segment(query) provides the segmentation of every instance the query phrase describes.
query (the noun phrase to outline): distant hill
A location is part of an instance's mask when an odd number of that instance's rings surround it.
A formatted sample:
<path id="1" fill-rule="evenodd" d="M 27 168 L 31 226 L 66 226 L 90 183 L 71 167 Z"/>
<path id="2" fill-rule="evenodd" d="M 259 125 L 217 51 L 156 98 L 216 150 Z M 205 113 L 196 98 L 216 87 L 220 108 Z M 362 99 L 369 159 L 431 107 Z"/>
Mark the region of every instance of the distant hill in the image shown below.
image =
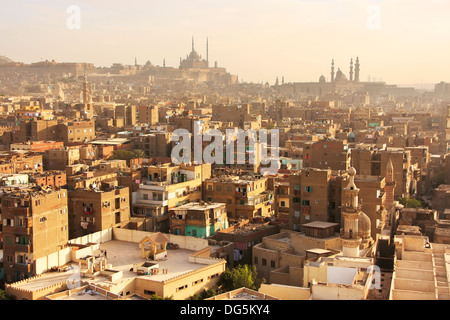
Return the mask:
<path id="1" fill-rule="evenodd" d="M 0 64 L 10 63 L 14 62 L 14 61 L 4 56 L 0 56 Z"/>

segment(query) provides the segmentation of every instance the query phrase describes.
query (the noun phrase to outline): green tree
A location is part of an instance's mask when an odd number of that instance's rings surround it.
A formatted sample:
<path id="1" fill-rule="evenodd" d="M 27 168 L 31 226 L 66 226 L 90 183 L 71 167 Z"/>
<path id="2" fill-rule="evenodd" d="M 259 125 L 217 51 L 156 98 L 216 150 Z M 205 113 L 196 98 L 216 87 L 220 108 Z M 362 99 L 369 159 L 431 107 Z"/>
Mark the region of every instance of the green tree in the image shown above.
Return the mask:
<path id="1" fill-rule="evenodd" d="M 113 159 L 118 160 L 125 160 L 129 161 L 129 160 L 133 159 L 134 156 L 132 151 L 124 150 L 116 150 L 114 151 L 113 152 Z"/>
<path id="2" fill-rule="evenodd" d="M 221 275 L 218 282 L 218 286 L 220 291 L 225 292 L 245 287 L 249 289 L 256 290 L 260 287 L 260 281 L 258 281 L 256 267 L 245 264 L 246 265 L 240 265 L 232 269 L 231 270 L 227 268 Z"/>
<path id="3" fill-rule="evenodd" d="M 138 149 L 136 149 L 132 151 L 133 157 L 134 158 L 145 158 L 146 156 L 146 152 L 144 150 Z"/>
<path id="4" fill-rule="evenodd" d="M 422 206 L 422 202 L 417 199 L 413 198 L 400 198 L 399 200 L 400 204 L 404 205 L 407 208 L 421 208 Z"/>

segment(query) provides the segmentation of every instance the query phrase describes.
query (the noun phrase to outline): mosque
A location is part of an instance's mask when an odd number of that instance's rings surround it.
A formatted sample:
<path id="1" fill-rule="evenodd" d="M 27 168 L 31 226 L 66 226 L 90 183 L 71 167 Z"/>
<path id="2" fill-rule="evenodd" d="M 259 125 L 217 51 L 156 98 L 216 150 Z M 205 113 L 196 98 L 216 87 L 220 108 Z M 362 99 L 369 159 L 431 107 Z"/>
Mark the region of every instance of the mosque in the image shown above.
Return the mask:
<path id="1" fill-rule="evenodd" d="M 231 74 L 224 67 L 218 67 L 217 60 L 214 64 L 214 68 L 209 66 L 209 42 L 207 38 L 206 43 L 206 59 L 201 56 L 195 49 L 195 45 L 194 38 L 192 38 L 192 49 L 185 59 L 180 58 L 180 62 L 179 67 L 170 67 L 166 66 L 165 59 L 162 67 L 158 66 L 154 66 L 149 62 L 144 66 L 141 72 L 155 77 L 155 79 L 163 79 L 167 81 L 192 81 L 197 83 L 206 82 L 225 85 L 229 85 L 238 83 L 238 76 Z"/>
<path id="2" fill-rule="evenodd" d="M 388 85 L 384 82 L 380 81 L 368 81 L 366 82 L 360 81 L 361 64 L 358 56 L 354 62 L 351 57 L 348 76 L 339 68 L 335 69 L 335 62 L 333 58 L 331 64 L 330 80 L 328 82 L 324 75 L 320 75 L 318 82 L 302 82 L 284 83 L 280 84 L 276 83 L 275 87 L 281 95 L 288 97 L 309 96 L 317 96 L 322 98 L 328 96 L 361 94 L 373 97 L 382 94 L 388 94 L 396 96 L 407 96 L 414 95 L 414 88 L 400 88 L 395 85 Z"/>

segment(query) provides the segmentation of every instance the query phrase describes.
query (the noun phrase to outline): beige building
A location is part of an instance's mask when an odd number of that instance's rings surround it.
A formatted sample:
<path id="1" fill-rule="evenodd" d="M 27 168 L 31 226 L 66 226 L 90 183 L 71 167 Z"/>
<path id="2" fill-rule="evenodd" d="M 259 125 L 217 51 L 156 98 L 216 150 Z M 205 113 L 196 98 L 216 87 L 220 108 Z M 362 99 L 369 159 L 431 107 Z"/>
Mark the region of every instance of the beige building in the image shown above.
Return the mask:
<path id="1" fill-rule="evenodd" d="M 289 204 L 290 215 L 289 220 L 289 228 L 293 230 L 300 231 L 303 224 L 313 221 L 330 221 L 328 212 L 329 210 L 329 192 L 331 177 L 331 169 L 320 169 L 306 168 L 297 173 L 291 174 L 289 178 L 290 201 Z"/>
<path id="2" fill-rule="evenodd" d="M 141 124 L 145 124 L 154 125 L 158 123 L 159 121 L 159 110 L 158 106 L 140 106 L 138 107 L 139 121 L 137 121 Z"/>
<path id="3" fill-rule="evenodd" d="M 261 243 L 253 246 L 253 264 L 257 267 L 258 275 L 269 283 L 303 287 L 303 266 L 306 260 L 317 255 L 330 255 L 339 253 L 342 247 L 341 240 L 338 235 L 334 231 L 336 224 L 316 221 L 303 225 L 305 232 L 300 232 L 287 230 L 283 230 L 277 234 L 269 236 L 263 238 Z"/>
<path id="4" fill-rule="evenodd" d="M 110 228 L 124 226 L 130 219 L 130 212 L 129 191 L 128 187 L 113 187 L 111 188 L 76 189 L 69 192 L 69 215 L 70 227 L 69 234 L 71 239 Z"/>
<path id="5" fill-rule="evenodd" d="M 395 251 L 394 270 L 389 300 L 450 300 L 450 279 L 449 274 L 450 252 L 447 244 L 430 243 L 428 237 L 419 235 L 404 235 L 395 237 Z"/>
<path id="6" fill-rule="evenodd" d="M 247 219 L 251 219 L 255 217 L 272 217 L 275 213 L 274 195 L 272 190 L 269 190 L 269 182 L 267 177 L 257 176 L 225 176 L 208 179 L 203 182 L 203 200 L 213 202 L 225 203 L 227 207 L 228 218 L 236 220 L 240 218 Z"/>
<path id="7" fill-rule="evenodd" d="M 67 190 L 26 186 L 24 189 L 18 188 L 4 189 L 1 199 L 3 243 L 3 264 L 5 281 L 9 283 L 32 277 L 37 273 L 36 260 L 44 256 L 55 253 L 65 245 L 69 239 L 68 202 Z"/>
<path id="8" fill-rule="evenodd" d="M 225 271 L 226 260 L 215 257 L 217 251 L 222 247 L 215 245 L 210 246 L 207 239 L 164 234 L 164 237 L 177 249 L 167 246 L 164 260 L 147 260 L 142 258 L 141 242 L 158 234 L 133 230 L 113 228 L 87 235 L 70 241 L 67 246 L 54 254 L 43 257 L 37 261 L 39 271 L 35 277 L 10 284 L 6 286 L 6 293 L 18 300 L 41 300 L 50 299 L 59 300 L 74 299 L 87 300 L 96 299 L 132 299 L 138 297 L 148 299 L 155 295 L 176 300 L 184 300 L 214 286 L 217 282 L 221 273 Z M 73 295 L 69 292 L 80 292 L 80 288 L 87 287 L 95 294 Z"/>
<path id="9" fill-rule="evenodd" d="M 152 219 L 148 230 L 168 232 L 169 228 L 169 213 L 170 209 L 183 205 L 190 202 L 200 202 L 202 199 L 202 182 L 211 176 L 211 165 L 207 164 L 197 165 L 186 165 L 182 164 L 178 165 L 166 164 L 155 166 L 151 166 L 147 167 L 147 179 L 143 179 L 142 183 L 139 184 L 139 189 L 133 193 L 132 204 L 132 217 L 142 217 Z"/>

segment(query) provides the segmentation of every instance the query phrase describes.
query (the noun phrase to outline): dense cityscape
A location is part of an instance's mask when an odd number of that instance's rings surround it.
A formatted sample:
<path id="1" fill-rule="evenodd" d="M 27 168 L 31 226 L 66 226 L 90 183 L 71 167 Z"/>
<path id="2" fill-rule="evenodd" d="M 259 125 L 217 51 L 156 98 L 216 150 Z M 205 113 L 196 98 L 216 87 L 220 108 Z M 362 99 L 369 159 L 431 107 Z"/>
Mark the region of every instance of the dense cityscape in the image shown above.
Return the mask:
<path id="1" fill-rule="evenodd" d="M 14 57 L 0 56 L 0 300 L 237 300 L 258 301 L 281 300 L 450 300 L 450 83 L 443 79 L 429 87 L 395 84 L 368 76 L 364 65 L 377 56 L 349 56 L 346 61 L 337 61 L 330 52 L 326 70 L 317 70 L 317 78 L 309 82 L 288 81 L 281 75 L 268 81 L 248 82 L 210 57 L 210 39 L 193 37 L 177 64 L 172 66 L 164 60 L 160 65 L 133 57 L 130 64 L 115 63 L 106 68 L 87 61 L 69 62 L 46 60 L 28 63 L 15 61 Z M 195 314 L 201 311 L 185 309 L 180 314 Z"/>

